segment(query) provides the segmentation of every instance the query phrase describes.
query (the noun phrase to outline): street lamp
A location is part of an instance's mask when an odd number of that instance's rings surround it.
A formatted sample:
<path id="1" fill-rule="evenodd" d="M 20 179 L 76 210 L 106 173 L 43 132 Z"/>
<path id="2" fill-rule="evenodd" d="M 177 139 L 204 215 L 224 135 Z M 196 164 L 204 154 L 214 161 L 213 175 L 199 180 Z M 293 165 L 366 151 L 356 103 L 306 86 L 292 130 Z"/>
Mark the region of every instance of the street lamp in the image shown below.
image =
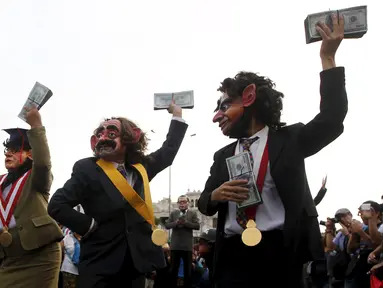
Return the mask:
<path id="1" fill-rule="evenodd" d="M 169 216 L 170 218 L 172 202 L 171 199 L 172 189 L 171 191 L 172 185 L 171 186 L 172 180 L 171 164 L 169 167 L 169 181 L 168 186 L 169 188 L 168 203 Z M 194 137 L 198 134 L 194 133 L 187 136 L 191 137 Z M 152 132 L 153 134 L 157 133 L 153 130 L 150 130 L 150 132 Z"/>

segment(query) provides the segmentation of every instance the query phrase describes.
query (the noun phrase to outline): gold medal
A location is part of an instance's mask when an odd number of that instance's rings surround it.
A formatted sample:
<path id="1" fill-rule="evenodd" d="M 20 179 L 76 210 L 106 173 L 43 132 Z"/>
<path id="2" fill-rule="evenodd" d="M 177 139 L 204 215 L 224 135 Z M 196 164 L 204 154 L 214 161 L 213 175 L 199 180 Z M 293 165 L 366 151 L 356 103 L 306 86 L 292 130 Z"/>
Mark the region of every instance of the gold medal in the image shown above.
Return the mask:
<path id="1" fill-rule="evenodd" d="M 168 241 L 168 233 L 165 231 L 161 229 L 155 229 L 152 234 L 151 238 L 153 243 L 158 246 L 162 246 L 166 244 Z"/>
<path id="2" fill-rule="evenodd" d="M 243 231 L 242 236 L 242 241 L 245 245 L 250 246 L 256 246 L 261 241 L 262 237 L 262 235 L 260 231 L 256 228 L 256 224 L 254 220 L 249 220 L 247 223 L 246 227 L 248 227 Z"/>
<path id="3" fill-rule="evenodd" d="M 12 235 L 9 233 L 7 228 L 5 227 L 3 227 L 3 230 L 1 234 L 0 235 L 0 245 L 4 247 L 9 247 L 12 243 Z"/>

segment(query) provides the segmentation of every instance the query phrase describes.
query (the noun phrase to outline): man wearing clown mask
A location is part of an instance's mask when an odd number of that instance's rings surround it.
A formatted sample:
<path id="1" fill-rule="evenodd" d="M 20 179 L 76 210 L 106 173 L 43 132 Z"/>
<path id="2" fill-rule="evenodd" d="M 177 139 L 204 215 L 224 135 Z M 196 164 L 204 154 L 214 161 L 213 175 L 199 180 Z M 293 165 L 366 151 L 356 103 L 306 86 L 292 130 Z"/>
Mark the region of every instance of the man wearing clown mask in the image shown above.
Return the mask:
<path id="1" fill-rule="evenodd" d="M 166 140 L 160 149 L 148 155 L 144 155 L 147 145 L 147 139 L 145 133 L 131 121 L 125 118 L 115 118 L 107 119 L 96 128 L 91 138 L 91 146 L 94 153 L 94 157 L 83 159 L 75 163 L 71 178 L 53 195 L 48 207 L 48 213 L 61 224 L 82 236 L 78 283 L 77 288 L 114 287 L 132 287 L 133 283 L 144 282 L 144 274 L 165 267 L 165 259 L 161 246 L 154 244 L 152 233 L 156 231 L 149 187 L 149 182 L 160 172 L 171 165 L 180 147 L 188 126 L 182 118 L 182 109 L 172 103 L 168 110 L 173 116 Z M 82 204 L 85 214 L 79 213 L 71 207 Z"/>
<path id="2" fill-rule="evenodd" d="M 324 257 L 316 209 L 309 189 L 305 168 L 305 159 L 315 154 L 331 143 L 343 133 L 343 124 L 348 108 L 347 96 L 345 86 L 345 73 L 343 67 L 336 67 L 335 54 L 343 38 L 344 26 L 344 18 L 335 14 L 332 18 L 332 29 L 323 23 L 318 23 L 316 28 L 323 38 L 319 55 L 322 65 L 320 91 L 321 99 L 318 114 L 307 124 L 299 123 L 288 126 L 281 122 L 282 100 L 283 94 L 275 89 L 275 85 L 270 79 L 251 72 L 241 72 L 232 78 L 226 78 L 218 89 L 221 93 L 213 121 L 218 124 L 223 134 L 237 140 L 215 153 L 209 177 L 198 202 L 198 208 L 204 215 L 211 216 L 218 212 L 217 235 L 215 250 L 215 283 L 217 288 L 236 287 L 240 288 L 255 287 L 301 287 L 301 276 L 303 263 Z M 254 205 L 243 208 L 238 204 L 249 198 L 250 190 L 246 180 L 230 179 L 226 163 L 226 159 L 245 151 L 250 166 L 255 179 L 251 191 L 255 191 L 255 186 L 263 199 Z M 296 81 L 291 84 L 299 87 Z"/>

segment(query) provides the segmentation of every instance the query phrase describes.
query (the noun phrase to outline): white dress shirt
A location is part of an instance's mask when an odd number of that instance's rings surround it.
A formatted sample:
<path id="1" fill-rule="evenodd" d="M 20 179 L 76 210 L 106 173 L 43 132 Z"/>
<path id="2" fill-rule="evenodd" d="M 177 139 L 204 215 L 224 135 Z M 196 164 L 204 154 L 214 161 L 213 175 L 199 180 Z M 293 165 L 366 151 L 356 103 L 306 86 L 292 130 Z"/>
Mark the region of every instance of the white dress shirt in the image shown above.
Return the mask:
<path id="1" fill-rule="evenodd" d="M 256 216 L 255 220 L 258 228 L 261 231 L 268 231 L 278 229 L 283 229 L 285 218 L 285 210 L 282 202 L 280 198 L 274 182 L 270 173 L 270 162 L 268 165 L 261 196 L 264 202 L 257 206 Z M 269 129 L 267 126 L 249 138 L 260 137 L 249 148 L 253 156 L 254 162 L 253 170 L 256 178 L 257 177 L 264 148 L 267 142 Z M 225 234 L 229 236 L 243 233 L 243 228 L 237 223 L 236 216 L 236 209 L 237 211 L 236 203 L 230 201 L 228 204 L 228 212 L 226 216 L 225 229 Z M 243 151 L 243 146 L 238 142 L 235 151 L 235 156 Z"/>
<path id="2" fill-rule="evenodd" d="M 75 251 L 75 243 L 73 237 L 74 237 L 69 230 L 70 229 L 65 229 L 64 231 L 65 235 L 63 240 L 65 249 L 64 257 L 61 268 L 61 271 L 64 272 L 76 275 L 78 275 L 78 268 L 77 266 L 73 264 L 72 260 L 71 260 Z"/>

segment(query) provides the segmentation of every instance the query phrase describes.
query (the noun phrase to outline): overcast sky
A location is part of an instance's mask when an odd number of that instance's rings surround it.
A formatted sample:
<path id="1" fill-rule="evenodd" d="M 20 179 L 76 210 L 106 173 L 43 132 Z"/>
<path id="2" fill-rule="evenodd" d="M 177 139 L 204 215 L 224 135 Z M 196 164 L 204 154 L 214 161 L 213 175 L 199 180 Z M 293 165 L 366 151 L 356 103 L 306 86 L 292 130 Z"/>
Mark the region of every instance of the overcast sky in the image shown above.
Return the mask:
<path id="1" fill-rule="evenodd" d="M 320 43 L 306 45 L 303 22 L 307 14 L 368 4 L 369 31 L 361 40 L 344 40 L 337 54 L 337 65 L 346 67 L 346 79 L 349 102 L 349 112 L 346 119 L 344 134 L 331 145 L 306 161 L 307 176 L 314 197 L 321 185 L 322 177 L 328 174 L 328 194 L 318 208 L 322 219 L 333 214 L 339 207 L 347 207 L 355 213 L 360 202 L 371 199 L 379 202 L 383 191 L 381 184 L 381 165 L 382 161 L 380 127 L 383 100 L 381 93 L 382 44 L 380 22 L 383 6 L 380 1 L 367 0 L 360 2 L 354 0 L 290 1 L 275 0 L 263 1 L 201 1 L 105 1 L 87 0 L 77 1 L 27 0 L 11 1 L 0 0 L 0 76 L 3 88 L 0 121 L 2 128 L 29 126 L 16 117 L 36 80 L 49 87 L 55 94 L 41 111 L 50 145 L 55 180 L 51 192 L 62 186 L 69 177 L 74 163 L 78 160 L 92 155 L 89 140 L 92 131 L 104 117 L 124 116 L 133 120 L 145 131 L 155 130 L 149 147 L 151 152 L 162 146 L 171 118 L 167 111 L 153 111 L 153 93 L 189 90 L 195 90 L 195 109 L 184 112 L 184 117 L 189 124 L 188 135 L 196 133 L 196 137 L 186 137 L 172 168 L 172 185 L 173 199 L 191 189 L 202 190 L 209 173 L 215 151 L 232 141 L 222 136 L 218 126 L 212 123 L 213 112 L 219 94 L 216 90 L 222 80 L 242 70 L 253 71 L 268 76 L 277 83 L 277 89 L 285 93 L 283 119 L 289 124 L 300 122 L 306 123 L 319 112 L 319 74 L 321 67 L 319 56 Z M 156 201 L 168 196 L 168 169 L 151 181 L 152 200 Z M 5 140 L 7 135 L 1 131 L 0 140 Z"/>

